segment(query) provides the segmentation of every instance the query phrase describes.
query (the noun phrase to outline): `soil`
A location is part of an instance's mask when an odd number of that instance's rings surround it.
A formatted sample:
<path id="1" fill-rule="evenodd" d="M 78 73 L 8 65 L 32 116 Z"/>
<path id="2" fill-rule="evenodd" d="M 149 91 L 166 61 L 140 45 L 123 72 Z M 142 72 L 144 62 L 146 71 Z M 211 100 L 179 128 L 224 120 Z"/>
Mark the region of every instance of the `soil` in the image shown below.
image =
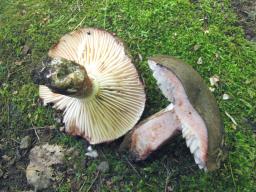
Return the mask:
<path id="1" fill-rule="evenodd" d="M 242 26 L 245 32 L 246 38 L 249 40 L 256 42 L 256 1 L 254 0 L 233 0 L 232 2 L 232 6 L 233 6 L 238 16 L 238 24 Z"/>
<path id="2" fill-rule="evenodd" d="M 45 129 L 41 129 L 36 132 L 42 140 L 38 141 L 33 129 L 28 129 L 25 134 L 33 139 L 32 144 L 29 148 L 25 149 L 20 149 L 20 144 L 18 140 L 7 138 L 2 138 L 0 141 L 0 167 L 1 171 L 0 180 L 0 192 L 4 192 L 15 191 L 18 189 L 22 191 L 23 190 L 29 190 L 33 188 L 27 184 L 26 173 L 26 168 L 29 162 L 29 157 L 28 159 L 30 149 L 36 145 L 50 140 L 53 135 L 54 135 L 55 131 L 50 129 L 46 127 Z"/>

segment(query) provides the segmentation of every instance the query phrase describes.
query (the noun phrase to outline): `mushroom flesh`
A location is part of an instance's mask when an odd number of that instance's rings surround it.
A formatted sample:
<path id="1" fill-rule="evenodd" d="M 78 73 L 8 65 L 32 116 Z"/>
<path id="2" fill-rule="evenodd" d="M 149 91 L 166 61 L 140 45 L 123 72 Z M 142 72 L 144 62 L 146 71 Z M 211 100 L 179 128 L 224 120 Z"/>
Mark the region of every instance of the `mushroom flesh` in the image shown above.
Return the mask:
<path id="1" fill-rule="evenodd" d="M 198 73 L 189 65 L 175 58 L 167 56 L 159 56 L 148 59 L 149 68 L 153 71 L 153 75 L 156 80 L 159 87 L 164 95 L 171 103 L 167 108 L 148 118 L 140 123 L 125 137 L 124 141 L 121 145 L 122 150 L 128 147 L 131 155 L 135 160 L 145 160 L 151 153 L 157 149 L 168 140 L 179 132 L 181 132 L 183 137 L 186 139 L 186 143 L 194 157 L 196 163 L 200 169 L 209 170 L 213 170 L 219 168 L 220 164 L 223 144 L 223 125 L 217 105 L 216 100 Z"/>

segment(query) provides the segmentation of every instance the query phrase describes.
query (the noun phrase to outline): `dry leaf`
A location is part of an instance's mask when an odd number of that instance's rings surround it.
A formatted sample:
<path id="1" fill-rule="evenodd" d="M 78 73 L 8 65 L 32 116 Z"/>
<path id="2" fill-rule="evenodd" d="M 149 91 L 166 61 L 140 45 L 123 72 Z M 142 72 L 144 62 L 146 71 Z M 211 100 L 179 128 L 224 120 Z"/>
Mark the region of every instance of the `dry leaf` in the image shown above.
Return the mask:
<path id="1" fill-rule="evenodd" d="M 217 87 L 220 80 L 219 81 L 219 76 L 217 75 L 215 75 L 209 78 L 211 86 L 216 86 Z"/>
<path id="2" fill-rule="evenodd" d="M 203 62 L 202 57 L 199 57 L 197 61 L 197 64 L 201 65 Z"/>

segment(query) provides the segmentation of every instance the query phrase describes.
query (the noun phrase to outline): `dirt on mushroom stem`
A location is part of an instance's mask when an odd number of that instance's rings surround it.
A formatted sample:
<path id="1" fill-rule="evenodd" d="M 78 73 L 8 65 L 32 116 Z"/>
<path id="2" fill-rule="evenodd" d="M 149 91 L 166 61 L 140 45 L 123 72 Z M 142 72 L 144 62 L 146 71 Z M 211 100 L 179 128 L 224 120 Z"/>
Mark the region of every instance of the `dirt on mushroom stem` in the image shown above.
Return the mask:
<path id="1" fill-rule="evenodd" d="M 93 86 L 91 81 L 84 67 L 72 61 L 67 60 L 62 58 L 52 58 L 48 57 L 47 59 L 43 61 L 43 65 L 41 68 L 34 70 L 32 75 L 34 83 L 41 85 L 44 85 L 50 88 L 52 92 L 57 93 L 64 95 L 81 98 L 86 97 L 91 95 L 93 91 Z"/>

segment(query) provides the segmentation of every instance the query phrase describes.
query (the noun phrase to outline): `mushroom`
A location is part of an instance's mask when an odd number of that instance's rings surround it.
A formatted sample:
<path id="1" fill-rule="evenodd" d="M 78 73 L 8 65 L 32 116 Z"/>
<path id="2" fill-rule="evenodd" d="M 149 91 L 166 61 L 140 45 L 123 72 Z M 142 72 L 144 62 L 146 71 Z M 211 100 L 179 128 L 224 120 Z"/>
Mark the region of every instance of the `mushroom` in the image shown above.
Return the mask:
<path id="1" fill-rule="evenodd" d="M 118 138 L 134 127 L 142 114 L 145 104 L 145 96 L 144 87 L 140 79 L 136 69 L 127 53 L 123 43 L 111 34 L 103 30 L 91 28 L 85 28 L 67 34 L 61 38 L 59 42 L 50 49 L 48 53 L 49 58 L 43 63 L 44 67 L 39 71 L 34 72 L 34 79 L 35 83 L 39 84 L 39 94 L 44 104 L 53 103 L 53 107 L 59 110 L 64 110 L 63 122 L 65 123 L 65 131 L 72 135 L 81 136 L 90 142 L 88 143 L 95 144 L 110 141 Z"/>
<path id="2" fill-rule="evenodd" d="M 158 56 L 148 59 L 149 68 L 153 71 L 153 75 L 156 80 L 159 87 L 164 95 L 171 103 L 167 108 L 162 110 L 138 124 L 125 138 L 121 146 L 121 150 L 129 148 L 129 151 L 132 157 L 137 161 L 146 159 L 150 154 L 179 132 L 181 132 L 183 137 L 186 139 L 186 143 L 194 157 L 196 163 L 200 169 L 209 170 L 216 170 L 220 165 L 223 143 L 223 125 L 218 107 L 214 97 L 200 76 L 192 67 L 177 59 L 169 56 Z"/>

